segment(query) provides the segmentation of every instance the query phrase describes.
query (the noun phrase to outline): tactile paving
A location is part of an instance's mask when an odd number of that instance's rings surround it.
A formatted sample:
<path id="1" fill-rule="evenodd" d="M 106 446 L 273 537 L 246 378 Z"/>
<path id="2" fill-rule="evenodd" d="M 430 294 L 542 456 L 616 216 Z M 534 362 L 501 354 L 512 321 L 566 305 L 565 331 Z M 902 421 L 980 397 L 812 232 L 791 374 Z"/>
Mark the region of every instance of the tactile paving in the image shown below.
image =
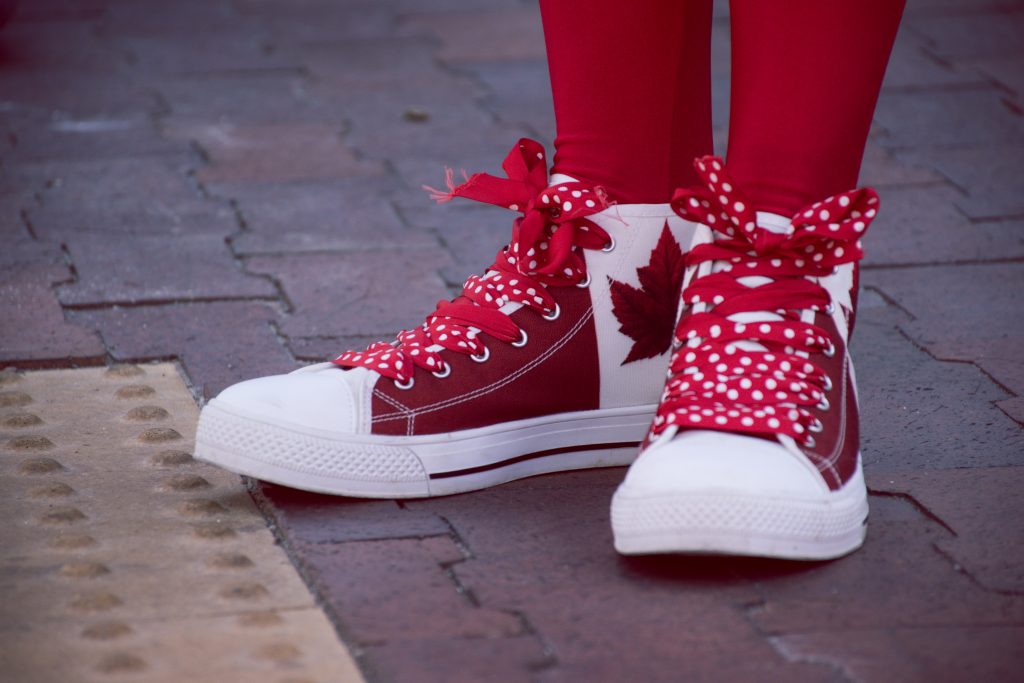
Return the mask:
<path id="1" fill-rule="evenodd" d="M 194 461 L 190 454 L 198 411 L 174 365 L 164 364 L 0 374 L 0 516 L 4 521 L 0 546 L 0 679 L 23 683 L 81 681 L 211 682 L 242 681 L 337 683 L 362 680 L 351 657 L 260 516 L 238 477 Z"/>

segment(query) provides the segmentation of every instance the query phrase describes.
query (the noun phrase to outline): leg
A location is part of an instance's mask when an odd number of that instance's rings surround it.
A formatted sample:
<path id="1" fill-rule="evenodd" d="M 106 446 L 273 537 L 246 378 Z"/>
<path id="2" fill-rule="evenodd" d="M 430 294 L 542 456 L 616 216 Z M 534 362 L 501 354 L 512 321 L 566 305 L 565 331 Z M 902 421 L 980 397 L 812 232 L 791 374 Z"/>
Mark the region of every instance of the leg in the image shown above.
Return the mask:
<path id="1" fill-rule="evenodd" d="M 866 0 L 862 2 L 841 2 L 834 0 L 788 0 L 780 3 L 755 0 L 732 0 L 732 91 L 728 162 L 731 173 L 759 210 L 790 215 L 807 204 L 855 187 L 871 119 L 904 6 L 901 0 Z"/>
<path id="2" fill-rule="evenodd" d="M 710 53 L 711 2 L 707 0 L 644 0 L 628 3 L 612 0 L 592 2 L 545 0 L 541 4 L 558 131 L 554 172 L 605 186 L 616 200 L 627 202 L 666 202 L 675 187 L 695 183 L 691 159 L 711 152 Z"/>

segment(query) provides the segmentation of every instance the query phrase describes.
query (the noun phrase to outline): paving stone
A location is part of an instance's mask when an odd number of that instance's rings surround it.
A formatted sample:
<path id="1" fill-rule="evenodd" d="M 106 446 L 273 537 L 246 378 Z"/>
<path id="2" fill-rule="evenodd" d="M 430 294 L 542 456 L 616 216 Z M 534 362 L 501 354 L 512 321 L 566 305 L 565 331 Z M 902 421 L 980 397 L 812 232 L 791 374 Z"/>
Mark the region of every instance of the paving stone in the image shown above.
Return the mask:
<path id="1" fill-rule="evenodd" d="M 5 268 L 22 265 L 27 266 L 60 266 L 54 270 L 56 278 L 55 282 L 63 282 L 71 280 L 71 275 L 66 267 L 64 255 L 58 242 L 35 240 L 25 235 L 20 226 L 1 226 L 0 231 L 0 237 L 3 241 L 4 248 L 0 253 L 0 266 Z"/>
<path id="2" fill-rule="evenodd" d="M 122 50 L 135 73 L 144 74 L 148 77 L 191 75 L 240 70 L 296 67 L 294 63 L 276 54 L 266 32 L 254 26 L 246 32 L 235 27 L 210 27 L 198 32 L 192 27 L 177 31 L 143 34 L 121 33 L 111 29 L 104 29 L 101 34 L 113 41 Z M 188 45 L 188 50 L 182 50 L 183 43 Z"/>
<path id="3" fill-rule="evenodd" d="M 1019 37 L 1024 31 L 1024 9 L 1018 6 L 1014 10 L 971 13 L 959 13 L 942 16 L 910 16 L 907 21 L 907 27 L 929 40 L 935 53 L 942 57 L 953 60 L 973 57 L 1024 53 Z M 978 40 L 978 36 L 984 36 L 984 40 Z"/>
<path id="4" fill-rule="evenodd" d="M 292 542 L 325 543 L 402 538 L 420 538 L 447 534 L 451 530 L 438 515 L 406 509 L 394 501 L 377 501 L 313 494 L 270 484 L 262 483 L 258 489 L 257 497 L 266 503 L 264 507 L 273 516 L 274 522 Z"/>
<path id="5" fill-rule="evenodd" d="M 60 113 L 76 118 L 118 119 L 128 114 L 156 114 L 159 110 L 158 101 L 153 93 L 129 80 L 117 78 L 102 78 L 88 72 L 62 71 L 5 71 L 0 74 L 0 90 L 4 106 L 41 110 L 47 113 Z M 39 88 L 39 79 L 45 75 L 47 88 Z"/>
<path id="6" fill-rule="evenodd" d="M 1020 362 L 1020 349 L 1024 348 L 1024 324 L 1017 294 L 1024 285 L 1024 264 L 1011 263 L 953 267 L 937 267 L 919 270 L 890 270 L 870 273 L 869 280 L 917 318 L 903 326 L 909 335 L 930 353 L 939 359 L 972 362 L 1017 395 L 1024 395 L 1024 367 Z"/>
<path id="7" fill-rule="evenodd" d="M 1021 529 L 1012 521 L 1024 518 L 1024 500 L 1019 494 L 1024 482 L 1024 467 L 1000 467 L 880 474 L 868 479 L 872 490 L 907 495 L 952 529 L 956 536 L 942 536 L 936 542 L 937 547 L 963 567 L 965 572 L 986 588 L 1007 593 L 1024 594 L 1024 550 L 1021 545 Z"/>
<path id="8" fill-rule="evenodd" d="M 532 131 L 534 135 L 547 142 L 553 141 L 555 134 L 555 121 L 547 63 L 542 60 L 521 61 L 517 60 L 480 63 L 467 63 L 459 66 L 459 71 L 472 74 L 474 78 L 485 85 L 490 94 L 483 101 L 489 111 L 502 122 L 525 127 Z"/>
<path id="9" fill-rule="evenodd" d="M 872 508 L 866 544 L 854 554 L 835 562 L 804 565 L 804 570 L 758 582 L 765 602 L 747 615 L 762 632 L 771 635 L 926 627 L 1019 625 L 1024 612 L 1024 595 L 999 595 L 980 586 L 932 546 L 952 538 L 952 534 L 914 509 L 908 501 L 873 495 L 869 501 Z"/>
<path id="10" fill-rule="evenodd" d="M 6 139 L 11 142 L 9 159 L 20 163 L 27 162 L 57 160 L 92 160 L 116 157 L 133 157 L 179 153 L 186 151 L 182 143 L 161 138 L 149 114 L 138 113 L 114 117 L 74 117 L 67 114 L 49 114 L 35 110 L 31 115 L 9 116 L 0 126 L 0 132 L 6 130 Z"/>
<path id="11" fill-rule="evenodd" d="M 227 182 L 286 182 L 380 174 L 383 170 L 380 164 L 358 159 L 343 141 L 340 127 L 336 125 L 286 122 L 278 124 L 237 125 L 224 123 L 167 128 L 167 134 L 178 139 L 195 141 L 209 156 L 209 164 L 198 171 L 197 176 L 202 182 L 222 183 Z"/>
<path id="12" fill-rule="evenodd" d="M 66 243 L 77 274 L 76 282 L 59 288 L 59 298 L 64 305 L 137 304 L 222 298 L 274 298 L 278 294 L 275 285 L 265 278 L 245 274 L 235 264 L 235 260 L 223 238 L 215 235 L 141 236 L 118 236 L 114 239 L 101 241 L 88 234 L 67 236 Z"/>
<path id="13" fill-rule="evenodd" d="M 789 635 L 772 638 L 773 644 L 794 660 L 814 662 L 833 666 L 841 672 L 842 679 L 869 682 L 925 680 L 1011 680 L 1017 676 L 1024 661 L 1024 629 L 1019 626 L 997 627 L 968 625 L 955 627 L 886 629 Z"/>
<path id="14" fill-rule="evenodd" d="M 232 383 L 259 376 L 288 372 L 298 368 L 278 339 L 272 325 L 278 316 L 270 306 L 249 302 L 215 302 L 77 311 L 70 314 L 71 321 L 99 330 L 115 361 L 127 361 L 179 357 L 199 395 L 210 398 Z"/>
<path id="15" fill-rule="evenodd" d="M 4 27 L 4 72 L 31 71 L 52 73 L 56 71 L 91 72 L 96 75 L 116 69 L 121 62 L 119 54 L 95 35 L 92 22 L 78 21 L 39 22 L 16 20 Z"/>
<path id="16" fill-rule="evenodd" d="M 1024 397 L 1016 397 L 995 402 L 995 405 L 1001 409 L 1009 417 L 1024 426 Z"/>
<path id="17" fill-rule="evenodd" d="M 322 596 L 343 622 L 347 633 L 360 645 L 368 645 L 435 638 L 500 638 L 521 635 L 522 625 L 514 615 L 498 610 L 475 606 L 467 596 L 461 594 L 445 570 L 447 566 L 465 558 L 449 536 L 435 536 L 423 539 L 376 540 L 331 544 L 299 544 L 296 548 L 309 575 Z M 430 615 L 428 619 L 410 617 L 410 615 Z"/>
<path id="18" fill-rule="evenodd" d="M 232 239 L 232 247 L 235 253 L 246 255 L 280 253 L 328 251 L 349 251 L 389 248 L 414 250 L 436 248 L 438 241 L 424 231 L 410 230 L 403 225 L 393 205 L 390 195 L 394 180 L 384 175 L 343 181 L 258 185 L 217 185 L 212 188 L 220 195 L 230 197 L 237 205 L 247 229 Z"/>
<path id="19" fill-rule="evenodd" d="M 342 352 L 346 350 L 363 349 L 377 341 L 394 339 L 394 333 L 380 335 L 339 337 L 311 337 L 289 336 L 287 344 L 288 348 L 297 360 L 308 362 L 324 362 L 335 358 Z"/>
<path id="20" fill-rule="evenodd" d="M 925 166 L 902 162 L 893 157 L 892 153 L 887 150 L 881 145 L 869 139 L 862 164 L 858 184 L 862 186 L 870 186 L 878 188 L 883 188 L 895 186 L 936 184 L 943 182 L 944 178 L 934 170 Z M 883 193 L 884 200 L 887 193 Z"/>
<path id="21" fill-rule="evenodd" d="M 963 195 L 947 185 L 909 188 L 891 188 L 882 193 L 882 210 L 864 240 L 866 255 L 863 263 L 866 268 L 899 264 L 921 264 L 999 260 L 1024 257 L 1024 221 L 972 223 L 954 204 Z"/>
<path id="22" fill-rule="evenodd" d="M 485 680 L 497 683 L 525 683 L 536 680 L 534 670 L 548 663 L 548 657 L 537 639 L 530 636 L 519 637 L 459 639 L 427 639 L 370 646 L 362 649 L 361 663 L 380 680 L 393 681 L 415 681 L 425 683 L 475 683 Z"/>
<path id="23" fill-rule="evenodd" d="M 966 192 L 966 196 L 955 202 L 958 207 L 974 220 L 1003 218 L 1024 216 L 1024 194 L 1020 190 L 1020 179 L 1024 173 L 1024 145 L 1004 145 L 922 149 L 898 152 L 898 158 L 913 163 L 931 166 Z"/>
<path id="24" fill-rule="evenodd" d="M 1004 103 L 1004 93 L 993 88 L 949 91 L 930 91 L 926 93 L 889 93 L 879 101 L 875 114 L 875 121 L 889 132 L 891 138 L 881 142 L 887 146 L 900 148 L 928 145 L 1024 144 L 1024 118 Z"/>
<path id="25" fill-rule="evenodd" d="M 294 309 L 280 328 L 286 336 L 380 336 L 390 338 L 398 331 L 419 325 L 440 299 L 449 296 L 437 272 L 449 262 L 446 252 L 435 250 L 364 251 L 355 253 L 259 256 L 247 260 L 248 272 L 268 274 L 279 280 Z"/>
<path id="26" fill-rule="evenodd" d="M 348 2 L 342 5 L 330 0 L 305 0 L 285 4 L 263 0 L 236 0 L 233 4 L 241 15 L 255 17 L 268 26 L 272 35 L 287 47 L 314 42 L 341 41 L 356 38 L 376 37 L 387 38 L 393 36 L 396 13 L 400 10 L 392 3 L 383 3 L 364 0 L 360 2 Z"/>
<path id="27" fill-rule="evenodd" d="M 971 61 L 971 65 L 981 74 L 996 81 L 1002 87 L 1012 92 L 1019 103 L 1024 94 L 1024 54 L 1019 54 L 1011 57 L 992 57 Z"/>
<path id="28" fill-rule="evenodd" d="M 543 33 L 538 9 L 534 6 L 522 7 L 510 7 L 482 12 L 462 11 L 456 14 L 414 14 L 403 17 L 402 26 L 414 31 L 428 28 L 441 40 L 441 49 L 436 56 L 443 61 L 452 63 L 528 59 L 543 59 L 545 55 Z"/>
<path id="29" fill-rule="evenodd" d="M 176 155 L 171 157 L 40 163 L 22 165 L 17 172 L 33 180 L 39 189 L 41 205 L 30 207 L 27 213 L 34 230 L 39 236 L 57 238 L 82 232 L 158 234 L 164 236 L 203 233 L 226 236 L 237 230 L 237 222 L 229 205 L 201 197 L 188 178 L 189 160 Z"/>
<path id="30" fill-rule="evenodd" d="M 913 324 L 889 307 L 869 288 L 878 287 L 876 277 L 897 271 L 871 271 L 863 273 L 862 282 L 869 290 L 862 295 L 851 347 L 858 378 L 861 427 L 861 445 L 865 466 L 886 469 L 939 469 L 1019 464 L 1022 442 L 1021 428 L 991 403 L 1008 398 L 1008 394 L 975 367 L 965 363 L 944 363 L 935 359 L 901 334 L 900 329 L 911 329 Z M 916 276 L 924 284 L 925 278 L 918 272 Z"/>
<path id="31" fill-rule="evenodd" d="M 883 93 L 894 90 L 910 90 L 915 91 L 927 88 L 973 85 L 983 85 L 987 82 L 973 69 L 937 58 L 928 52 L 927 42 L 916 35 L 911 27 L 914 22 L 910 21 L 901 29 L 894 45 L 883 85 Z"/>
<path id="32" fill-rule="evenodd" d="M 48 265 L 43 261 L 35 264 L 5 265 L 0 272 L 0 334 L 0 364 L 27 367 L 40 364 L 95 363 L 103 358 L 105 350 L 98 336 L 89 329 L 66 321 L 52 288 L 53 284 L 67 279 L 71 276 L 64 265 Z"/>

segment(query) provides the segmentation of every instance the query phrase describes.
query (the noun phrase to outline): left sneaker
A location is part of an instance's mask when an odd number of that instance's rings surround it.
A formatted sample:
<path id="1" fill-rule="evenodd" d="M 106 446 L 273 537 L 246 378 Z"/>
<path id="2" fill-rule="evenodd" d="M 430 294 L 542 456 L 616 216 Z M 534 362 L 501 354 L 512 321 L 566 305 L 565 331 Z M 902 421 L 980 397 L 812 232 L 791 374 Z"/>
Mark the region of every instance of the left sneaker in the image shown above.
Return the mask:
<path id="1" fill-rule="evenodd" d="M 709 553 L 814 560 L 835 558 L 851 552 L 864 542 L 868 505 L 858 446 L 857 394 L 847 346 L 855 309 L 857 262 L 863 254 L 860 239 L 878 210 L 878 195 L 871 189 L 855 190 L 823 200 L 789 218 L 756 211 L 728 177 L 720 158 L 704 157 L 694 164 L 708 188 L 677 191 L 672 206 L 680 215 L 701 224 L 689 255 L 669 377 L 654 422 L 639 457 L 613 497 L 611 514 L 616 548 L 622 554 Z"/>

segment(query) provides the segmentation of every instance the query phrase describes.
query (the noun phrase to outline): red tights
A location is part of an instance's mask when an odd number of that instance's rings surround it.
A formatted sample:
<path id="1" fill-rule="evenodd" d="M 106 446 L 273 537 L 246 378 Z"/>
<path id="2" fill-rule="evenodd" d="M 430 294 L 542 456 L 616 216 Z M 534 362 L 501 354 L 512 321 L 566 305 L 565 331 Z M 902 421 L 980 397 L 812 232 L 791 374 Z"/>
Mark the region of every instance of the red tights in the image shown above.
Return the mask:
<path id="1" fill-rule="evenodd" d="M 695 157 L 711 153 L 710 52 L 712 0 L 541 0 L 557 125 L 555 171 L 606 186 L 613 197 L 625 203 L 667 202 L 673 189 L 696 182 L 690 163 Z M 759 210 L 791 214 L 809 203 L 855 187 L 874 107 L 903 9 L 903 0 L 731 0 L 732 76 L 728 160 L 730 172 Z"/>

